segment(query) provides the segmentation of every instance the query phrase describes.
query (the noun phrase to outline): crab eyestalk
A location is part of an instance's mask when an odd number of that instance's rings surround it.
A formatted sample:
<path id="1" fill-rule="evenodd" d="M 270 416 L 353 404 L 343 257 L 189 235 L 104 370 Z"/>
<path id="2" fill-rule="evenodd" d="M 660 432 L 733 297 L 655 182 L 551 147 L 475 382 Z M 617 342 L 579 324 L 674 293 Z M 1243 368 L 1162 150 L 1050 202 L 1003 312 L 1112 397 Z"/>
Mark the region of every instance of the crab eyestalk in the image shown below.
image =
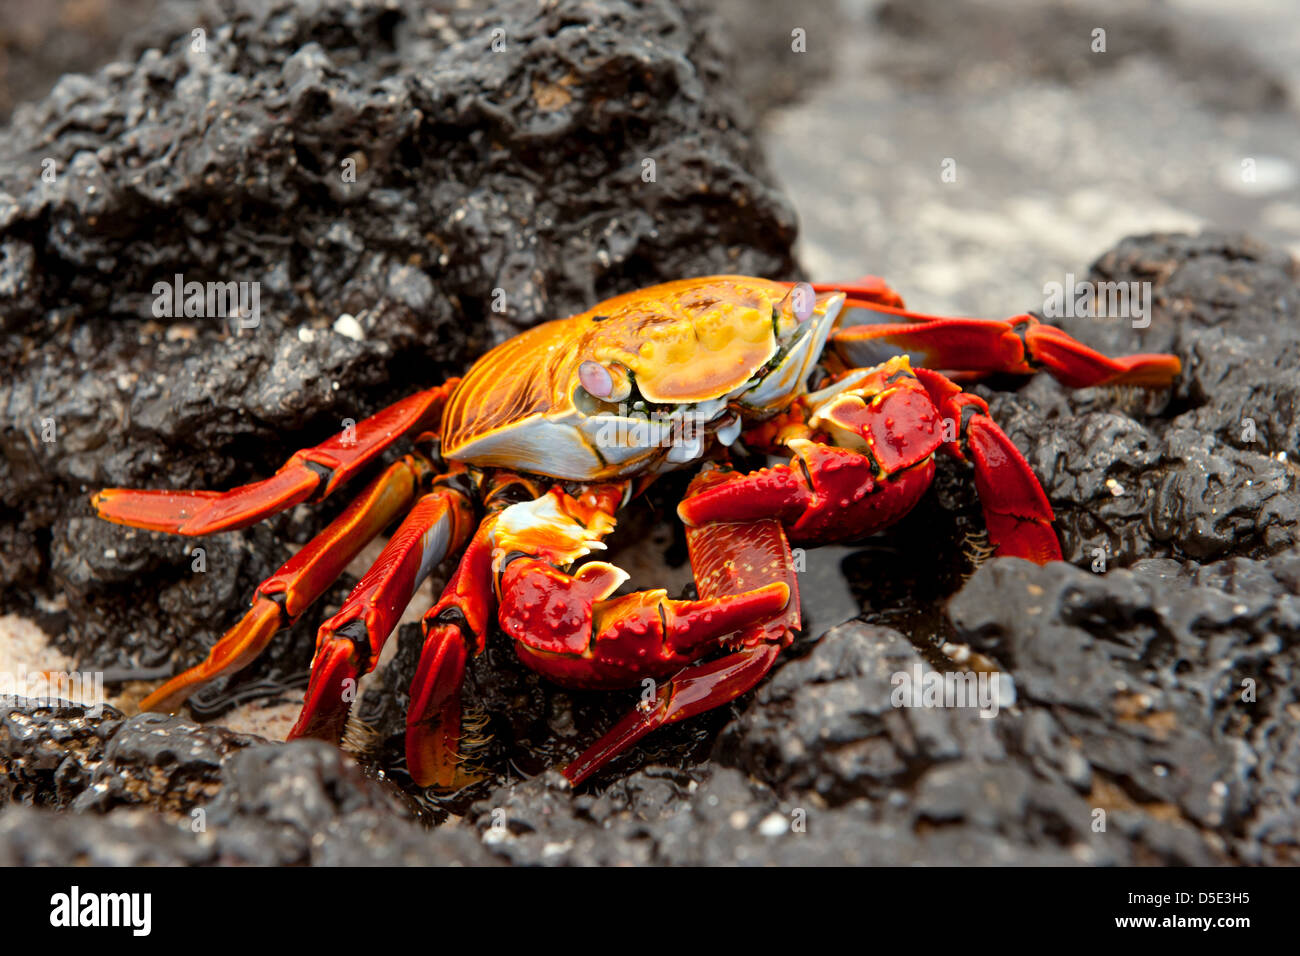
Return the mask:
<path id="1" fill-rule="evenodd" d="M 578 370 L 579 381 L 583 389 L 593 397 L 605 402 L 616 403 L 624 401 L 631 395 L 632 383 L 627 369 L 616 363 L 604 364 L 589 359 L 580 363 Z"/>
<path id="2" fill-rule="evenodd" d="M 795 284 L 776 307 L 778 318 L 793 319 L 795 324 L 802 324 L 808 321 L 814 315 L 817 305 L 817 295 L 812 285 L 806 282 L 801 282 Z M 788 326 L 779 330 L 785 334 L 790 330 Z"/>

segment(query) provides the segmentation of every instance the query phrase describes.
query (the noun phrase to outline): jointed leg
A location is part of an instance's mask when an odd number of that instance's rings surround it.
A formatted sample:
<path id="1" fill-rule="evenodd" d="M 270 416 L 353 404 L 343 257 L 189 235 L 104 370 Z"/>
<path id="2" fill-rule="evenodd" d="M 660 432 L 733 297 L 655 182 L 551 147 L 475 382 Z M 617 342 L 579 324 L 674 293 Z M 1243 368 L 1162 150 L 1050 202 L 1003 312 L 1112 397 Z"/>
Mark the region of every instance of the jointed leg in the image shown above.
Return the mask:
<path id="1" fill-rule="evenodd" d="M 678 512 L 688 525 L 771 516 L 781 521 L 793 541 L 815 543 L 858 538 L 885 528 L 909 511 L 928 487 L 934 473 L 933 454 L 940 449 L 973 463 L 976 483 L 991 538 L 999 554 L 1043 562 L 1061 559 L 1050 504 L 1024 458 L 988 415 L 985 403 L 934 371 L 912 370 L 906 357 L 898 357 L 875 368 L 850 371 L 829 387 L 805 397 L 806 410 L 776 433 L 795 456 L 791 464 L 761 470 L 706 489 L 682 501 Z"/>
<path id="2" fill-rule="evenodd" d="M 312 737 L 336 742 L 341 738 L 359 678 L 374 667 L 384 644 L 421 582 L 446 558 L 463 547 L 474 526 L 473 504 L 457 477 L 464 472 L 461 466 L 454 466 L 452 474 L 436 478 L 434 490 L 422 498 L 410 512 L 369 571 L 355 587 L 339 612 L 321 626 L 304 708 L 289 738 Z"/>
<path id="3" fill-rule="evenodd" d="M 816 544 L 860 538 L 887 527 L 911 509 L 929 486 L 934 473 L 933 454 L 942 445 L 942 422 L 931 398 L 903 358 L 872 369 L 855 370 L 820 392 L 808 396 L 792 422 L 775 432 L 775 443 L 764 449 L 772 453 L 793 452 L 792 462 L 743 475 L 702 488 L 682 501 L 677 512 L 689 528 L 712 522 L 746 521 L 769 517 L 780 521 L 793 542 Z M 745 437 L 761 438 L 769 433 L 759 428 Z"/>
<path id="4" fill-rule="evenodd" d="M 406 748 L 408 772 L 417 784 L 447 790 L 456 789 L 476 779 L 461 768 L 461 689 L 469 656 L 481 653 L 496 604 L 493 581 L 495 526 L 500 512 L 518 499 L 535 499 L 541 491 L 532 481 L 508 472 L 496 472 L 489 477 L 489 489 L 483 499 L 487 516 L 479 526 L 437 603 L 423 616 L 425 640 L 411 688 L 407 719 Z"/>
<path id="5" fill-rule="evenodd" d="M 1070 388 L 1103 385 L 1168 386 L 1182 367 L 1175 355 L 1143 354 L 1114 358 L 1100 354 L 1065 333 L 1026 314 L 1004 321 L 933 316 L 905 310 L 900 296 L 870 276 L 855 285 L 813 285 L 818 292 L 839 289 L 848 293 L 840 328 L 831 337 L 831 348 L 850 367 L 869 367 L 906 353 L 914 366 L 977 374 L 998 373 L 1029 374 L 1042 367 Z M 849 320 L 864 323 L 850 326 Z"/>
<path id="6" fill-rule="evenodd" d="M 1055 516 L 1041 485 L 1021 453 L 988 413 L 988 406 L 981 398 L 966 392 L 941 374 L 927 369 L 918 369 L 914 372 L 930 394 L 943 419 L 950 423 L 954 438 L 943 445 L 946 454 L 973 463 L 974 479 L 990 540 L 995 546 L 997 555 L 1023 557 L 1041 564 L 1062 559 L 1059 541 L 1051 525 Z"/>
<path id="7" fill-rule="evenodd" d="M 783 646 L 787 645 L 800 625 L 798 589 L 788 543 L 780 523 L 769 518 L 746 522 L 706 524 L 687 529 L 691 563 L 700 599 L 716 601 L 782 584 L 791 596 L 783 609 L 730 635 L 722 645 L 732 650 L 718 659 L 687 665 L 657 687 L 653 700 L 634 709 L 566 768 L 563 773 L 574 785 L 582 782 L 651 731 L 723 705 L 750 690 L 768 673 Z M 703 472 L 691 485 L 691 493 L 729 480 L 723 472 Z"/>
<path id="8" fill-rule="evenodd" d="M 175 711 L 197 688 L 223 674 L 243 668 L 262 652 L 274 634 L 289 625 L 333 583 L 340 573 L 363 548 L 411 504 L 429 467 L 422 458 L 408 457 L 396 462 L 370 484 L 339 516 L 257 588 L 250 611 L 213 647 L 205 661 L 168 681 L 142 701 L 142 710 Z"/>
<path id="9" fill-rule="evenodd" d="M 92 497 L 92 504 L 100 517 L 113 522 L 146 529 L 193 536 L 246 527 L 304 501 L 324 498 L 404 435 L 438 428 L 444 401 L 458 382 L 455 378 L 440 386 L 403 399 L 317 446 L 297 452 L 270 478 L 223 492 L 119 489 L 104 489 Z"/>
<path id="10" fill-rule="evenodd" d="M 623 503 L 624 484 L 593 486 L 577 501 L 556 488 L 530 506 L 503 512 L 497 528 L 498 549 L 504 554 L 497 564 L 501 605 L 497 619 L 525 663 L 559 683 L 587 688 L 628 686 L 645 677 L 665 676 L 702 654 L 732 632 L 774 615 L 787 605 L 789 591 L 785 583 L 768 583 L 743 593 L 690 601 L 670 600 L 663 588 L 612 596 L 628 577 L 625 571 L 603 561 L 589 561 L 573 573 L 563 570 L 601 544 L 599 539 L 614 529 L 614 511 Z"/>
<path id="11" fill-rule="evenodd" d="M 495 596 L 499 599 L 498 621 L 524 661 L 547 677 L 569 686 L 627 686 L 645 676 L 667 676 L 750 625 L 776 616 L 788 602 L 789 586 L 783 582 L 763 582 L 768 586 L 697 601 L 671 601 L 661 589 L 613 597 L 613 593 L 626 579 L 626 573 L 607 562 L 591 561 L 570 572 L 575 563 L 604 544 L 600 540 L 615 528 L 614 512 L 622 505 L 628 490 L 625 482 L 587 487 L 576 499 L 557 486 L 531 501 L 517 503 L 488 517 L 442 599 L 426 618 L 427 638 L 408 716 L 408 769 L 418 784 L 450 788 L 467 779 L 459 767 L 459 688 L 468 656 L 478 651 Z"/>

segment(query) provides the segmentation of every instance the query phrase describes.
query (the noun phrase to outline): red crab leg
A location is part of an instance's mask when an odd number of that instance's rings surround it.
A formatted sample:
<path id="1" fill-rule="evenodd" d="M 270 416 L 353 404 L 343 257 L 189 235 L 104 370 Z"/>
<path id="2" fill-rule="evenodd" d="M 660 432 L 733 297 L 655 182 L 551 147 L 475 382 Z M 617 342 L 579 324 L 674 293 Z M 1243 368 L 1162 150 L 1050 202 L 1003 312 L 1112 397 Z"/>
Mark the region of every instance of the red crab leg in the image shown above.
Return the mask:
<path id="1" fill-rule="evenodd" d="M 337 743 L 341 738 L 360 677 L 374 667 L 384 644 L 419 585 L 449 555 L 461 549 L 474 524 L 472 504 L 464 493 L 446 482 L 419 500 L 385 547 L 378 559 L 350 594 L 341 609 L 320 627 L 304 708 L 288 738 L 312 737 Z"/>
<path id="2" fill-rule="evenodd" d="M 1141 354 L 1118 358 L 1107 357 L 1072 338 L 1065 332 L 1024 314 L 1006 321 L 932 316 L 903 309 L 901 299 L 881 283 L 876 287 L 869 278 L 860 286 L 813 285 L 818 292 L 841 290 L 849 294 L 843 310 L 863 310 L 878 321 L 866 324 L 842 326 L 831 335 L 832 348 L 849 366 L 868 367 L 905 352 L 915 366 L 975 373 L 1006 373 L 1029 374 L 1042 367 L 1068 387 L 1077 388 L 1101 385 L 1168 386 L 1181 370 L 1179 358 L 1165 354 Z"/>
<path id="3" fill-rule="evenodd" d="M 766 675 L 800 623 L 798 591 L 789 546 L 779 521 L 768 519 L 751 522 L 710 524 L 688 529 L 687 536 L 693 570 L 701 598 L 712 601 L 753 591 L 776 582 L 785 583 L 791 598 L 782 612 L 735 635 L 733 645 L 741 648 L 716 660 L 687 666 L 656 688 L 653 703 L 639 705 L 562 771 L 574 785 L 580 784 L 653 730 L 721 706 L 750 690 Z M 706 473 L 692 483 L 692 489 L 715 482 L 715 474 Z"/>
<path id="4" fill-rule="evenodd" d="M 407 717 L 406 754 L 408 771 L 416 785 L 447 790 L 456 789 L 476 779 L 461 770 L 459 748 L 461 733 L 461 688 L 468 659 L 482 650 L 484 637 L 495 603 L 492 593 L 492 517 L 487 518 L 475 534 L 438 602 L 423 617 L 425 640 L 411 688 Z"/>
<path id="5" fill-rule="evenodd" d="M 661 588 L 612 597 L 628 574 L 604 561 L 589 561 L 572 574 L 565 570 L 591 550 L 615 527 L 614 514 L 624 498 L 625 483 L 588 486 L 577 500 L 556 488 L 532 504 L 501 513 L 496 544 L 503 556 L 497 564 L 500 598 L 498 620 L 505 634 L 514 639 L 517 653 L 529 666 L 556 681 L 574 687 L 622 687 L 639 679 L 669 674 L 729 634 L 778 613 L 788 602 L 789 588 L 777 581 L 744 593 L 691 601 L 670 601 Z"/>
<path id="6" fill-rule="evenodd" d="M 609 596 L 627 576 L 604 562 L 587 562 L 573 576 L 536 559 L 521 557 L 511 562 L 502 577 L 502 606 L 498 617 L 503 630 L 516 641 L 516 653 L 529 666 L 564 686 L 595 688 L 621 687 L 645 677 L 663 676 L 719 647 L 730 635 L 780 613 L 789 603 L 790 588 L 781 582 L 767 582 L 743 593 L 689 600 L 670 600 L 661 588 L 614 597 Z"/>
<path id="7" fill-rule="evenodd" d="M 405 434 L 438 428 L 444 402 L 459 380 L 454 379 L 440 386 L 403 399 L 317 446 L 296 452 L 272 477 L 223 492 L 200 490 L 192 491 L 105 489 L 93 496 L 92 504 L 100 517 L 113 522 L 151 530 L 194 536 L 246 527 L 311 498 L 322 499 L 366 466 L 370 461 Z"/>
<path id="8" fill-rule="evenodd" d="M 500 595 L 497 617 L 523 661 L 543 674 L 571 686 L 625 686 L 642 675 L 668 674 L 732 633 L 776 614 L 788 604 L 789 586 L 777 581 L 745 593 L 695 601 L 670 601 L 661 589 L 610 598 L 627 575 L 606 562 L 590 561 L 572 574 L 562 570 L 600 545 L 599 539 L 614 529 L 613 516 L 628 490 L 622 482 L 587 487 L 577 499 L 558 489 L 494 515 L 469 550 L 448 590 L 456 592 L 450 601 L 442 601 L 430 619 L 424 655 L 413 687 L 407 734 L 408 770 L 418 784 L 446 789 L 469 778 L 459 770 L 459 688 L 467 656 L 478 649 L 491 605 L 493 577 Z"/>
<path id="9" fill-rule="evenodd" d="M 658 688 L 654 704 L 648 710 L 634 709 L 561 772 L 576 787 L 653 730 L 707 711 L 727 703 L 756 686 L 770 670 L 780 652 L 777 644 L 761 644 L 725 656 L 714 661 L 688 666 Z"/>
<path id="10" fill-rule="evenodd" d="M 1059 541 L 1051 525 L 1054 513 L 1040 483 L 1020 451 L 989 415 L 987 404 L 979 397 L 963 391 L 958 385 L 939 373 L 926 369 L 916 369 L 915 373 L 932 397 L 942 417 L 956 426 L 956 440 L 944 444 L 944 450 L 958 459 L 972 461 L 974 468 L 974 479 L 989 536 L 998 555 L 1021 557 L 1041 564 L 1062 559 Z"/>
<path id="11" fill-rule="evenodd" d="M 843 292 L 848 296 L 842 311 L 846 312 L 854 308 L 866 308 L 868 303 L 900 309 L 906 307 L 902 296 L 881 278 L 873 275 L 866 275 L 849 283 L 813 284 L 814 292 L 821 293 Z"/>
<path id="12" fill-rule="evenodd" d="M 409 456 L 392 465 L 373 481 L 341 514 L 257 588 L 250 611 L 214 645 L 204 661 L 171 679 L 141 702 L 142 711 L 174 711 L 201 685 L 223 674 L 243 668 L 263 651 L 273 635 L 290 624 L 328 588 L 362 548 L 409 506 L 428 467 L 422 460 Z"/>
<path id="13" fill-rule="evenodd" d="M 493 587 L 493 563 L 497 514 L 513 501 L 538 497 L 540 489 L 531 481 L 511 472 L 494 472 L 483 504 L 489 515 L 480 524 L 437 603 L 423 616 L 425 639 L 417 670 L 412 682 L 407 716 L 406 751 L 408 771 L 416 785 L 452 791 L 477 779 L 462 769 L 459 751 L 461 732 L 461 689 L 468 657 L 482 652 L 485 637 L 496 603 Z"/>

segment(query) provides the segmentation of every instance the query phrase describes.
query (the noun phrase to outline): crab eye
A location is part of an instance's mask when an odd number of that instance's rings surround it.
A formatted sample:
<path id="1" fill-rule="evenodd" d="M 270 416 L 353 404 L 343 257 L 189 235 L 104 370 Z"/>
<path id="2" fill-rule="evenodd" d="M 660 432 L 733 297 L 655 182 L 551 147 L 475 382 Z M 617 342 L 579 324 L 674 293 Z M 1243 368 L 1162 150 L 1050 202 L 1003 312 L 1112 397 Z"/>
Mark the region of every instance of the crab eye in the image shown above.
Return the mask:
<path id="1" fill-rule="evenodd" d="M 607 399 L 612 396 L 614 389 L 614 382 L 609 370 L 595 361 L 587 360 L 580 363 L 578 370 L 579 381 L 584 389 L 594 397 L 601 399 Z"/>
<path id="2" fill-rule="evenodd" d="M 800 324 L 809 320 L 814 313 L 816 304 L 816 293 L 808 282 L 799 282 L 787 294 L 778 306 L 779 311 L 791 313 Z"/>

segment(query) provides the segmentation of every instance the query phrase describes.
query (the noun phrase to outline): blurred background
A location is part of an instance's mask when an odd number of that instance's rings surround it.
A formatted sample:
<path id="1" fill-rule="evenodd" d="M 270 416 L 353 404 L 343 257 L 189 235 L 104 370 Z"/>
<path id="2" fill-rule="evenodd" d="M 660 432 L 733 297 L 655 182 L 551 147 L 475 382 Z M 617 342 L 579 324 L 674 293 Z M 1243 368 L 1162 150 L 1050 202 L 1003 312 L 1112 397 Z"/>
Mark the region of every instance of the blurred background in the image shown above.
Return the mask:
<path id="1" fill-rule="evenodd" d="M 793 6 L 780 0 L 692 0 L 726 22 L 739 88 L 753 115 L 773 173 L 797 209 L 801 225 L 800 258 L 810 277 L 831 281 L 870 272 L 886 276 L 918 309 L 1001 315 L 1022 311 L 1048 282 L 1060 282 L 1125 235 L 1209 225 L 1249 231 L 1257 237 L 1300 253 L 1300 14 L 1293 0 L 1129 0 L 1058 4 L 1021 0 L 826 0 Z M 0 123 L 23 102 L 44 97 L 61 75 L 129 58 L 186 30 L 206 4 L 190 0 L 0 0 Z M 430 2 L 430 7 L 474 7 L 473 3 Z"/>

